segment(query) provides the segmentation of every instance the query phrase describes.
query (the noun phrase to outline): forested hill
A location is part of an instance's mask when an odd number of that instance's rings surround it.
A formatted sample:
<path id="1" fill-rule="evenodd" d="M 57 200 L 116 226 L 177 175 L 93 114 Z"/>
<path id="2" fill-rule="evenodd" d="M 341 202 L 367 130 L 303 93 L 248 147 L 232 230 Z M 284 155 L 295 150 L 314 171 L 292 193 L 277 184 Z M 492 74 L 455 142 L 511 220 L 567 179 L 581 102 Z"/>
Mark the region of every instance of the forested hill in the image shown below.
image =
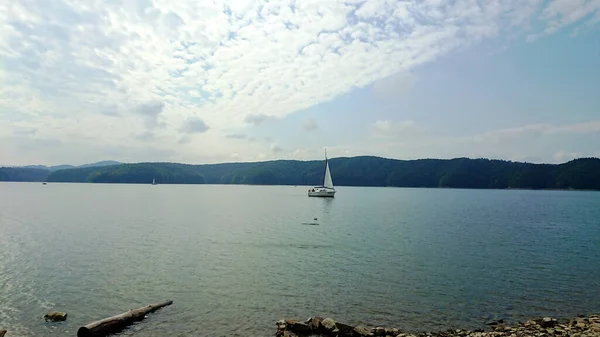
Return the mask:
<path id="1" fill-rule="evenodd" d="M 537 189 L 579 189 L 600 190 L 600 158 L 582 158 L 562 164 L 532 164 L 497 160 L 460 158 L 448 160 L 434 159 L 426 159 L 406 161 L 364 156 L 348 158 L 334 158 L 329 161 L 333 181 L 336 186 L 384 186 L 409 187 L 489 188 L 499 189 L 512 188 Z M 234 163 L 199 165 L 192 165 L 172 163 L 149 163 L 125 164 L 103 167 L 91 167 L 67 169 L 49 172 L 42 178 L 37 170 L 27 169 L 31 179 L 23 179 L 27 174 L 18 174 L 18 168 L 0 168 L 0 180 L 68 182 L 115 183 L 135 183 L 150 184 L 155 177 L 157 184 L 179 183 L 184 184 L 249 184 L 272 185 L 320 185 L 323 179 L 324 161 L 301 161 L 279 160 L 274 161 L 251 163 Z"/>

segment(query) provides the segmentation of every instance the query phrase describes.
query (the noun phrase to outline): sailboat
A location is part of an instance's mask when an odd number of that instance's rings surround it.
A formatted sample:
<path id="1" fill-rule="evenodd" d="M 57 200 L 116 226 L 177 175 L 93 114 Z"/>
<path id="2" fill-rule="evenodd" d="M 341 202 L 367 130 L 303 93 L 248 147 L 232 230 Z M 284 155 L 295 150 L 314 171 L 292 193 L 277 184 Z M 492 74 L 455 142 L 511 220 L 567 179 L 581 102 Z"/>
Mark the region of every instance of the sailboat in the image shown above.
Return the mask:
<path id="1" fill-rule="evenodd" d="M 325 167 L 323 185 L 321 186 L 316 186 L 308 190 L 308 197 L 334 197 L 336 191 L 334 188 L 329 167 L 328 162 L 327 155 L 325 152 Z"/>
<path id="2" fill-rule="evenodd" d="M 153 178 L 152 185 L 156 185 L 155 180 L 155 178 Z"/>

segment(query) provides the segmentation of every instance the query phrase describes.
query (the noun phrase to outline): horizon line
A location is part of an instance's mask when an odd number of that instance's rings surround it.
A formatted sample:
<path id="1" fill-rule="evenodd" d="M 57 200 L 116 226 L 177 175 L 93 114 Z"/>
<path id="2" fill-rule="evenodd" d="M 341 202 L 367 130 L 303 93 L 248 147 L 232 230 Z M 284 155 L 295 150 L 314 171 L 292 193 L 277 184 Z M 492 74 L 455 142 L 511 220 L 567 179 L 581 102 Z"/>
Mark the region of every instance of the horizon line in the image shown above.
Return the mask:
<path id="1" fill-rule="evenodd" d="M 196 164 L 183 162 L 169 161 L 150 161 L 124 162 L 113 160 L 103 160 L 79 165 L 65 164 L 50 165 L 38 164 L 16 165 L 8 165 L 0 164 L 0 168 L 30 168 L 35 169 L 35 166 L 40 166 L 48 168 L 59 166 L 73 166 L 67 169 L 82 168 L 81 166 L 91 165 L 104 162 L 113 162 L 118 163 L 113 165 L 106 165 L 107 167 L 116 165 L 127 164 L 178 164 L 198 166 L 211 165 L 236 164 L 266 163 L 280 161 L 307 162 L 323 161 L 326 159 L 313 159 L 309 160 L 291 159 L 273 159 L 269 160 L 245 161 L 234 161 Z M 425 160 L 435 160 L 448 161 L 461 159 L 476 160 L 481 160 L 500 161 L 538 165 L 562 165 L 573 161 L 585 159 L 600 159 L 600 157 L 588 156 L 590 157 L 579 157 L 566 161 L 557 163 L 541 162 L 533 162 L 494 158 L 484 157 L 462 157 L 442 158 L 426 157 L 414 159 L 402 159 L 371 155 L 358 155 L 356 156 L 342 156 L 327 158 L 328 160 L 360 158 L 367 157 L 406 162 Z"/>

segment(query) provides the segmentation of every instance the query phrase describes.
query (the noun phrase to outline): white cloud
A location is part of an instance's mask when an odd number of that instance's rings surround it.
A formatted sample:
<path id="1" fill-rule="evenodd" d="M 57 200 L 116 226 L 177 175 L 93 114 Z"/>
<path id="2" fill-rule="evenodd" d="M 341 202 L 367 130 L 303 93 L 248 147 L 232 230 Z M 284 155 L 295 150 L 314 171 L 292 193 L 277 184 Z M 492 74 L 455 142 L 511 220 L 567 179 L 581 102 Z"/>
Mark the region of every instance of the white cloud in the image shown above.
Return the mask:
<path id="1" fill-rule="evenodd" d="M 283 149 L 277 144 L 271 144 L 270 149 L 271 152 L 274 153 L 278 153 L 283 151 Z"/>
<path id="2" fill-rule="evenodd" d="M 247 115 L 244 120 L 246 123 L 254 125 L 259 125 L 268 121 L 276 120 L 275 119 L 275 117 L 262 114 L 253 114 L 251 115 Z"/>
<path id="3" fill-rule="evenodd" d="M 387 120 L 379 120 L 375 122 L 374 122 L 372 126 L 373 130 L 377 133 L 388 133 L 394 131 L 394 129 L 404 129 L 413 127 L 416 123 L 413 121 L 407 120 L 409 121 L 403 121 L 394 123 Z"/>
<path id="4" fill-rule="evenodd" d="M 143 141 L 151 141 L 155 139 L 155 134 L 152 132 L 151 132 L 148 131 L 141 134 L 135 136 L 136 138 L 137 139 Z"/>
<path id="5" fill-rule="evenodd" d="M 310 118 L 306 120 L 305 120 L 303 124 L 303 129 L 307 131 L 314 131 L 318 129 L 319 127 L 317 122 L 314 118 Z"/>
<path id="6" fill-rule="evenodd" d="M 237 134 L 233 133 L 235 134 L 228 134 L 224 137 L 231 139 L 246 139 L 249 137 L 245 134 Z"/>
<path id="7" fill-rule="evenodd" d="M 195 133 L 203 133 L 209 130 L 209 127 L 201 118 L 197 117 L 192 117 L 187 119 L 186 120 L 181 129 L 182 132 L 190 134 Z"/>
<path id="8" fill-rule="evenodd" d="M 142 103 L 134 107 L 133 111 L 139 114 L 146 116 L 154 117 L 154 118 L 160 114 L 162 112 L 164 108 L 164 104 L 163 102 L 155 101 L 150 101 L 152 102 L 148 102 Z"/>
<path id="9" fill-rule="evenodd" d="M 550 33 L 554 32 L 564 26 L 572 24 L 590 15 L 597 14 L 600 10 L 600 0 L 554 0 L 544 9 L 543 14 L 545 18 L 551 20 L 549 26 L 546 30 L 546 32 Z"/>
<path id="10" fill-rule="evenodd" d="M 526 135 L 537 135 L 546 134 L 548 135 L 566 133 L 591 133 L 600 132 L 600 120 L 592 121 L 581 123 L 562 125 L 542 124 L 532 124 L 519 127 L 494 130 L 473 136 L 465 137 L 466 140 L 483 141 L 493 140 L 497 141 L 501 139 L 511 138 Z"/>
<path id="11" fill-rule="evenodd" d="M 314 153 L 311 151 L 305 148 L 300 148 L 293 151 L 291 158 L 297 160 L 302 160 L 313 159 L 314 157 Z"/>
<path id="12" fill-rule="evenodd" d="M 179 138 L 177 142 L 179 144 L 186 144 L 190 143 L 192 139 L 190 139 L 192 138 L 188 136 L 184 136 L 180 138 Z"/>
<path id="13" fill-rule="evenodd" d="M 379 120 L 369 126 L 372 136 L 371 140 L 357 145 L 349 144 L 345 147 L 353 152 L 363 155 L 370 154 L 380 156 L 403 159 L 467 157 L 476 158 L 482 157 L 533 162 L 550 162 L 559 163 L 579 157 L 593 156 L 597 148 L 593 145 L 577 148 L 577 151 L 557 151 L 556 148 L 562 148 L 563 136 L 569 139 L 593 139 L 600 134 L 600 124 L 596 121 L 581 123 L 560 125 L 546 124 L 535 124 L 503 129 L 494 130 L 469 136 L 451 136 L 430 132 L 425 128 L 412 121 L 403 121 L 395 122 L 384 120 Z"/>
<path id="14" fill-rule="evenodd" d="M 553 159 L 558 163 L 562 163 L 570 161 L 574 159 L 580 158 L 583 157 L 583 154 L 576 152 L 569 152 L 559 151 L 553 155 Z"/>
<path id="15" fill-rule="evenodd" d="M 409 120 L 394 122 L 387 120 L 378 120 L 371 125 L 371 130 L 372 134 L 375 138 L 384 139 L 400 140 L 407 141 L 414 140 L 418 137 L 425 136 L 426 130 L 413 121 Z"/>
<path id="16" fill-rule="evenodd" d="M 265 4 L 251 1 L 129 1 L 123 2 L 56 0 L 33 0 L 0 5 L 0 57 L 4 65 L 0 70 L 0 112 L 3 116 L 0 137 L 13 137 L 13 129 L 24 123 L 39 132 L 29 136 L 32 140 L 55 139 L 65 145 L 63 154 L 57 153 L 50 160 L 66 160 L 82 154 L 73 150 L 101 144 L 109 148 L 137 139 L 153 145 L 157 150 L 153 153 L 179 158 L 196 158 L 198 151 L 191 139 L 178 133 L 203 129 L 189 126 L 190 118 L 197 117 L 212 130 L 204 135 L 218 146 L 202 149 L 206 158 L 220 158 L 218 153 L 230 153 L 235 140 L 227 134 L 243 134 L 245 128 L 275 120 L 361 87 L 376 83 L 376 89 L 392 96 L 410 87 L 412 79 L 394 74 L 410 74 L 411 69 L 462 47 L 504 34 L 546 34 L 580 22 L 589 25 L 598 23 L 600 0 L 462 1 L 441 0 L 407 1 L 374 0 L 362 1 L 334 0 L 292 2 L 274 1 Z M 246 159 L 257 157 L 260 149 L 246 141 L 241 149 L 237 138 L 236 152 Z M 9 151 L 17 162 L 23 158 L 15 145 Z M 543 25 L 536 30 L 529 24 L 540 19 Z"/>
<path id="17" fill-rule="evenodd" d="M 533 41 L 541 36 L 554 33 L 563 28 L 574 24 L 580 21 L 584 21 L 584 25 L 596 25 L 600 20 L 600 0 L 554 0 L 549 2 L 542 12 L 542 18 L 548 21 L 548 26 L 541 32 L 528 35 L 528 41 Z M 580 27 L 577 27 L 574 32 L 575 34 L 579 31 Z"/>

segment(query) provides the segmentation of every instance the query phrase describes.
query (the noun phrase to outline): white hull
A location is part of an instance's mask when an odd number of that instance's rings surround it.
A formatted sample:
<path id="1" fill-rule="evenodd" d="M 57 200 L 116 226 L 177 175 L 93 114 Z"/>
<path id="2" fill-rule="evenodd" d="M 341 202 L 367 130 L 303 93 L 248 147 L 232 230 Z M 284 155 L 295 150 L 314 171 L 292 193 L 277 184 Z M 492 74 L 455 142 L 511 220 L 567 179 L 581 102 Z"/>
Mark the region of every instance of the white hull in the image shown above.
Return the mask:
<path id="1" fill-rule="evenodd" d="M 308 196 L 311 197 L 334 197 L 336 191 L 335 190 L 323 189 L 312 189 L 308 191 Z"/>

